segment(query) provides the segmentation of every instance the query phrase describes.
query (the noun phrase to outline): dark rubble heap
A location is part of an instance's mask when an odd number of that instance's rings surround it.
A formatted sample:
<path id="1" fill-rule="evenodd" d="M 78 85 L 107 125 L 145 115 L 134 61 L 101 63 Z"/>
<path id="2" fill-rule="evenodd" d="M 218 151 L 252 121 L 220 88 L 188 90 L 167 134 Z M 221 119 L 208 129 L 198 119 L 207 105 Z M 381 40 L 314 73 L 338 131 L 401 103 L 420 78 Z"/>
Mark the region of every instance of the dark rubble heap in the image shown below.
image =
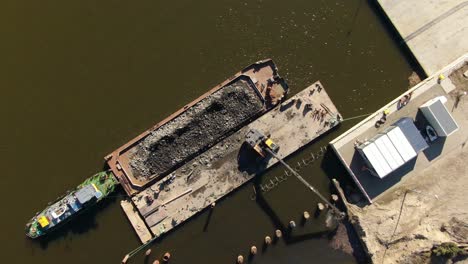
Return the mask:
<path id="1" fill-rule="evenodd" d="M 138 178 L 149 179 L 153 177 L 166 174 L 215 144 L 238 128 L 246 122 L 257 115 L 263 109 L 263 102 L 257 93 L 244 81 L 240 80 L 232 84 L 224 87 L 199 102 L 177 117 L 155 130 L 140 143 L 132 154 L 130 162 L 134 176 Z"/>

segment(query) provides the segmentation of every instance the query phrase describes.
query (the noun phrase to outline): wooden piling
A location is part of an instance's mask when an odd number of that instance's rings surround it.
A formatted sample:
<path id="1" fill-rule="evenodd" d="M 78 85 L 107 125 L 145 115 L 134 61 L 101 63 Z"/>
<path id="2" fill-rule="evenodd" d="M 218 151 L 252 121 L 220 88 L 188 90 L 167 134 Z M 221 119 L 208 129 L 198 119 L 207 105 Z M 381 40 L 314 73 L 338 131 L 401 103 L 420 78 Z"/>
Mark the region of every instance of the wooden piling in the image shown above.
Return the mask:
<path id="1" fill-rule="evenodd" d="M 172 255 L 168 252 L 166 252 L 163 256 L 163 262 L 168 262 L 170 260 L 171 256 Z"/>
<path id="2" fill-rule="evenodd" d="M 267 245 L 271 244 L 272 241 L 270 236 L 266 236 L 265 239 L 265 244 Z"/>
<path id="3" fill-rule="evenodd" d="M 308 220 L 310 217 L 310 215 L 308 211 L 304 211 L 303 216 L 304 220 Z"/>
<path id="4" fill-rule="evenodd" d="M 331 195 L 331 200 L 335 202 L 337 202 L 339 198 L 338 195 L 334 194 Z"/>
<path id="5" fill-rule="evenodd" d="M 126 255 L 125 256 L 122 260 L 122 264 L 126 264 L 128 260 L 130 257 L 128 254 Z"/>
<path id="6" fill-rule="evenodd" d="M 321 212 L 322 211 L 326 208 L 325 207 L 322 203 L 318 203 L 318 208 Z"/>
<path id="7" fill-rule="evenodd" d="M 281 238 L 282 236 L 282 231 L 278 229 L 275 231 L 275 234 L 277 238 Z"/>
<path id="8" fill-rule="evenodd" d="M 292 229 L 296 227 L 296 225 L 295 221 L 291 220 L 289 223 L 289 227 Z"/>
<path id="9" fill-rule="evenodd" d="M 256 255 L 257 253 L 257 247 L 256 246 L 252 246 L 250 251 L 251 255 Z"/>

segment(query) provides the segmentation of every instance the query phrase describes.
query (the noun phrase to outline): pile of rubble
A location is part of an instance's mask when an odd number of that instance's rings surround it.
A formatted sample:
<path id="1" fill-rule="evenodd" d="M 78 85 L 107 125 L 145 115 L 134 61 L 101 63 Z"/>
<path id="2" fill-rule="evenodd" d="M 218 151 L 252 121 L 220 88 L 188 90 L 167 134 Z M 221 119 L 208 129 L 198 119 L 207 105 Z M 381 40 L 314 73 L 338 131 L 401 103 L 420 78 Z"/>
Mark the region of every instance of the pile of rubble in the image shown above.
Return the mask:
<path id="1" fill-rule="evenodd" d="M 263 108 L 263 101 L 255 91 L 245 82 L 240 80 L 224 87 L 199 102 L 177 117 L 155 130 L 137 145 L 131 154 L 130 164 L 132 168 L 134 177 L 146 179 L 166 174 L 215 144 L 251 119 L 259 114 Z"/>

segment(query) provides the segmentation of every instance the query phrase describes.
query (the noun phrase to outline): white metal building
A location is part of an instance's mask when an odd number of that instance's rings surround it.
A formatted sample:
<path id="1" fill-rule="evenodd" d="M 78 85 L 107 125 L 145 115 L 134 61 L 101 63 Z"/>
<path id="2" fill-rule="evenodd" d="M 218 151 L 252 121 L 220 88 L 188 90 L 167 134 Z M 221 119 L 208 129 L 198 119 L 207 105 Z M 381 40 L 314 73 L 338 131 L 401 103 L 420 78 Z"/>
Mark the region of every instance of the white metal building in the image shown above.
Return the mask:
<path id="1" fill-rule="evenodd" d="M 418 153 L 429 147 L 414 124 L 412 118 L 402 118 L 384 131 L 378 134 L 373 138 L 358 146 L 357 149 L 363 158 L 369 169 L 372 174 L 380 178 L 383 178 L 403 165 L 416 157 Z"/>

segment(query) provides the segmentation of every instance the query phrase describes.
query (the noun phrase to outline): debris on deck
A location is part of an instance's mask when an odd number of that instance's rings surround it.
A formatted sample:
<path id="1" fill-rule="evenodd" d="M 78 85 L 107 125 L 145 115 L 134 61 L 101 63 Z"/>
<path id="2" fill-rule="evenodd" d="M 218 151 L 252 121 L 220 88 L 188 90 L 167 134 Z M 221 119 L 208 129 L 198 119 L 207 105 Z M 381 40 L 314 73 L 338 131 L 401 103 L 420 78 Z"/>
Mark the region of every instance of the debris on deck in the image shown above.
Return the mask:
<path id="1" fill-rule="evenodd" d="M 320 83 L 317 82 L 256 120 L 224 139 L 214 146 L 134 196 L 132 200 L 138 211 L 155 236 L 159 236 L 167 232 L 240 186 L 277 163 L 277 159 L 269 159 L 259 163 L 258 156 L 251 148 L 244 144 L 246 133 L 252 129 L 256 129 L 266 134 L 270 134 L 272 139 L 280 146 L 278 156 L 284 158 L 288 156 L 339 124 L 341 117 Z"/>

